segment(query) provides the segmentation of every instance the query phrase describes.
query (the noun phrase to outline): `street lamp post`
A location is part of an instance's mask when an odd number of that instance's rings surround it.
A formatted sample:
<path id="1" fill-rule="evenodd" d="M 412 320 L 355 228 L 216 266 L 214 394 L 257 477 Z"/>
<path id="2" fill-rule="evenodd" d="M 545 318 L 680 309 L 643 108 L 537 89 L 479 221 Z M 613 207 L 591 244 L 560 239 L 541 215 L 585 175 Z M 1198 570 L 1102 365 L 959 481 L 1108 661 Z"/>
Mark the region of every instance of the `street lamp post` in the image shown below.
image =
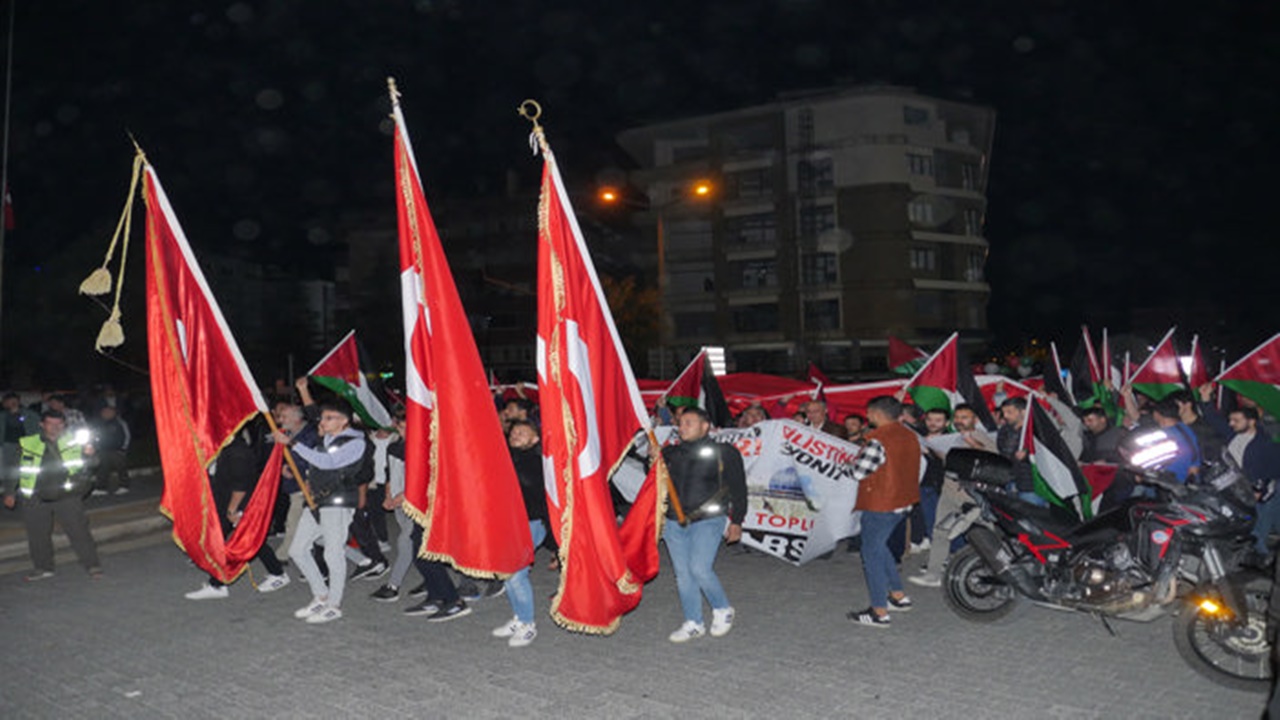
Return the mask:
<path id="1" fill-rule="evenodd" d="M 619 188 L 609 187 L 601 188 L 598 194 L 598 200 L 607 205 L 623 204 L 642 209 L 646 209 L 655 212 L 656 230 L 656 260 L 658 301 L 657 305 L 659 337 L 659 377 L 665 377 L 667 373 L 667 331 L 665 319 L 665 299 L 667 288 L 666 259 L 666 212 L 677 205 L 694 200 L 704 201 L 710 199 L 715 187 L 709 180 L 698 180 L 688 186 L 685 191 L 667 202 L 655 205 L 650 202 L 647 196 L 641 201 L 629 198 Z"/>

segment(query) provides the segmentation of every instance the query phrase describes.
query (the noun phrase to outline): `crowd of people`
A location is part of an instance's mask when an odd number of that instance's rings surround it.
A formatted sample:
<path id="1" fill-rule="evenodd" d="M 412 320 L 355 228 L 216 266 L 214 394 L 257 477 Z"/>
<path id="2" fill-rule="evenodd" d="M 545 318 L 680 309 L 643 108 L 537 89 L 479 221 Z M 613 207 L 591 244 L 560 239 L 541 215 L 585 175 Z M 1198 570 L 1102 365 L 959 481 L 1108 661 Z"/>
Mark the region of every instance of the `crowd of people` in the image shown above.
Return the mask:
<path id="1" fill-rule="evenodd" d="M 293 460 L 283 468 L 272 532 L 254 557 L 267 572 L 254 583 L 259 592 L 274 592 L 290 584 L 289 565 L 306 581 L 312 599 L 294 613 L 298 619 L 315 625 L 341 619 L 349 581 L 386 579 L 367 596 L 378 603 L 411 602 L 402 612 L 437 623 L 467 616 L 474 601 L 506 595 L 513 616 L 491 633 L 516 648 L 536 639 L 535 599 L 527 568 L 504 581 L 476 582 L 439 562 L 418 557 L 423 531 L 405 509 L 404 414 L 397 411 L 393 428 L 363 429 L 349 405 L 340 399 L 315 400 L 306 378 L 299 379 L 295 392 L 278 398 L 272 409 L 273 431 L 262 417 L 241 429 L 209 470 L 212 493 L 224 534 L 233 532 L 275 443 L 289 446 Z M 945 525 L 967 502 L 964 490 L 944 472 L 946 447 L 963 447 L 1001 454 L 1013 462 L 1012 492 L 1039 506 L 1048 502 L 1037 493 L 1022 435 L 1030 411 L 1026 397 L 1008 397 L 996 389 L 997 428 L 984 428 L 975 406 L 922 410 L 899 395 L 872 398 L 864 414 L 849 414 L 836 422 L 823 399 L 808 400 L 791 419 L 862 447 L 849 473 L 859 484 L 855 509 L 860 512 L 861 533 L 847 547 L 860 553 L 869 605 L 847 615 L 859 627 L 888 628 L 893 614 L 912 609 L 903 580 L 924 587 L 938 587 L 953 545 Z M 21 503 L 34 568 L 28 581 L 53 576 L 52 525 L 58 519 L 85 569 L 94 577 L 102 573 L 81 500 L 89 493 L 128 493 L 127 454 L 131 435 L 116 402 L 99 404 L 92 423 L 57 394 L 25 407 L 12 392 L 3 398 L 4 504 L 11 509 Z M 1100 404 L 1077 408 L 1050 393 L 1044 399 L 1055 428 L 1078 463 L 1121 464 L 1125 435 L 1142 428 L 1162 428 L 1177 448 L 1164 467 L 1182 482 L 1195 482 L 1219 465 L 1231 464 L 1255 484 L 1259 501 L 1255 531 L 1257 560 L 1267 558 L 1269 531 L 1280 522 L 1280 495 L 1273 490 L 1280 473 L 1280 446 L 1272 442 L 1278 427 L 1245 397 L 1223 414 L 1206 387 L 1153 401 L 1124 388 L 1119 391 L 1120 423 Z M 672 563 L 684 623 L 669 636 L 677 644 L 706 635 L 722 636 L 731 630 L 735 612 L 713 567 L 722 544 L 739 541 L 748 499 L 743 459 L 732 445 L 713 442 L 711 416 L 699 407 L 674 407 L 654 415 L 674 423 L 679 440 L 661 451 L 684 514 L 669 506 L 662 535 Z M 496 406 L 520 485 L 533 545 L 557 551 L 549 525 L 536 405 L 524 399 L 497 398 Z M 1102 497 L 1102 509 L 1148 491 L 1121 472 Z M 185 597 L 196 602 L 229 597 L 230 588 L 213 576 Z M 734 419 L 742 428 L 770 419 L 765 407 L 752 404 Z M 899 573 L 899 567 L 912 553 L 928 553 L 915 571 Z M 942 435 L 953 435 L 951 443 L 931 443 Z M 399 532 L 389 532 L 389 515 Z"/>

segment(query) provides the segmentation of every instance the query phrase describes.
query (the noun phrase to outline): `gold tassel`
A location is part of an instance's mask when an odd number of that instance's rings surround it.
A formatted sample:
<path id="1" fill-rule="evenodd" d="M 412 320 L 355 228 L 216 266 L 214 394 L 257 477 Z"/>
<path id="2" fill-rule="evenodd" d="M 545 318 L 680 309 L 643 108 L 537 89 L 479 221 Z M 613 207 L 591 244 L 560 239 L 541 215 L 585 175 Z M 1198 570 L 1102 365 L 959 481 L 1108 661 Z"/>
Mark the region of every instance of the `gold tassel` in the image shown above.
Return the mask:
<path id="1" fill-rule="evenodd" d="M 79 293 L 83 295 L 98 296 L 110 293 L 112 285 L 112 281 L 110 271 L 105 267 L 100 267 L 92 272 L 81 284 L 79 288 Z"/>
<path id="2" fill-rule="evenodd" d="M 124 333 L 120 319 L 120 312 L 117 307 L 103 324 L 98 335 L 94 349 L 100 352 L 105 348 L 112 348 L 121 346 L 124 341 Z"/>

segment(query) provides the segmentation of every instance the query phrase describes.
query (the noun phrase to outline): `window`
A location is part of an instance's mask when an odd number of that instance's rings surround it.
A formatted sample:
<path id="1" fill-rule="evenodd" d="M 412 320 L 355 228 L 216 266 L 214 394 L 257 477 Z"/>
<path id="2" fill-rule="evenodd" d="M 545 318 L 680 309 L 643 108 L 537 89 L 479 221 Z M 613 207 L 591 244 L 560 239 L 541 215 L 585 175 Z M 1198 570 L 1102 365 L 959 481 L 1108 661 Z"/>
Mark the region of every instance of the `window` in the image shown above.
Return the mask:
<path id="1" fill-rule="evenodd" d="M 962 188 L 966 190 L 975 190 L 977 185 L 977 166 L 971 163 L 964 163 L 961 165 L 962 177 Z"/>
<path id="2" fill-rule="evenodd" d="M 830 192 L 834 186 L 834 177 L 833 162 L 831 158 L 817 158 L 813 159 L 800 161 L 797 166 L 797 179 L 801 194 L 816 194 Z"/>
<path id="3" fill-rule="evenodd" d="M 756 245 L 770 245 L 776 243 L 777 238 L 776 227 L 776 216 L 772 213 L 757 214 L 731 217 L 725 219 L 725 229 L 729 244 Z"/>
<path id="4" fill-rule="evenodd" d="M 836 228 L 835 207 L 830 205 L 808 205 L 800 208 L 799 215 L 800 234 L 803 239 L 815 239 L 823 233 Z"/>
<path id="5" fill-rule="evenodd" d="M 905 124 L 910 125 L 928 124 L 929 120 L 929 109 L 911 106 L 904 106 L 903 111 L 903 119 Z"/>
<path id="6" fill-rule="evenodd" d="M 832 284 L 838 282 L 838 267 L 837 256 L 833 253 L 812 253 L 803 256 L 802 267 L 803 283 L 807 286 Z"/>
<path id="7" fill-rule="evenodd" d="M 910 249 L 910 268 L 913 270 L 930 272 L 936 270 L 937 262 L 937 254 L 934 248 L 915 247 Z"/>
<path id="8" fill-rule="evenodd" d="M 950 138 L 953 143 L 965 145 L 971 145 L 971 139 L 970 130 L 963 128 L 958 128 L 952 131 Z"/>
<path id="9" fill-rule="evenodd" d="M 916 293 L 914 299 L 917 322 L 922 324 L 939 323 L 942 311 L 942 300 L 941 293 L 925 291 Z"/>
<path id="10" fill-rule="evenodd" d="M 978 209 L 969 208 L 964 210 L 963 214 L 965 227 L 965 234 L 969 236 L 981 236 L 982 232 L 981 215 Z"/>
<path id="11" fill-rule="evenodd" d="M 741 283 L 741 288 L 761 288 L 774 287 L 778 286 L 777 265 L 776 259 L 747 260 L 737 264 L 740 271 Z"/>
<path id="12" fill-rule="evenodd" d="M 733 329 L 740 333 L 765 332 L 775 332 L 780 328 L 779 308 L 777 304 L 756 304 L 733 308 Z"/>
<path id="13" fill-rule="evenodd" d="M 701 338 L 715 335 L 715 313 L 710 311 L 704 312 L 674 313 L 675 335 L 680 338 Z"/>
<path id="14" fill-rule="evenodd" d="M 934 220 L 933 203 L 926 198 L 914 199 L 908 203 L 908 215 L 911 222 L 917 224 L 931 226 L 935 225 Z"/>
<path id="15" fill-rule="evenodd" d="M 969 282 L 981 282 L 984 277 L 985 252 L 979 251 L 970 251 L 967 256 L 966 261 L 965 280 Z"/>
<path id="16" fill-rule="evenodd" d="M 840 326 L 840 307 L 838 299 L 816 301 L 808 301 L 804 303 L 804 328 L 809 331 L 839 330 Z"/>
<path id="17" fill-rule="evenodd" d="M 758 169 L 734 173 L 727 177 L 728 196 L 735 199 L 756 198 L 772 194 L 770 171 L 768 168 Z"/>
<path id="18" fill-rule="evenodd" d="M 693 269 L 674 269 L 668 272 L 666 292 L 673 295 L 694 294 L 705 292 L 706 281 L 713 275 L 711 268 L 701 269 L 695 268 Z"/>
<path id="19" fill-rule="evenodd" d="M 907 157 L 909 170 L 910 174 L 930 177 L 934 177 L 934 161 L 932 156 L 916 153 L 908 153 Z"/>

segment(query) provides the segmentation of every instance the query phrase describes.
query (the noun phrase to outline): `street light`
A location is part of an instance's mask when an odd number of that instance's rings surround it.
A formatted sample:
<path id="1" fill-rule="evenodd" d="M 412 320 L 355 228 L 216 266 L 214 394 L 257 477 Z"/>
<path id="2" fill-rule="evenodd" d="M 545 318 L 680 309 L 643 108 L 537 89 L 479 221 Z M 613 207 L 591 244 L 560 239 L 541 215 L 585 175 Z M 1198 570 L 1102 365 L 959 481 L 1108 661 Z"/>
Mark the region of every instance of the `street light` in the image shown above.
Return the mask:
<path id="1" fill-rule="evenodd" d="M 710 179 L 698 179 L 687 185 L 671 199 L 663 203 L 653 204 L 647 196 L 641 195 L 642 200 L 628 198 L 621 189 L 611 186 L 601 187 L 596 195 L 603 204 L 610 205 L 623 204 L 654 212 L 656 217 L 656 244 L 658 287 L 659 345 L 660 362 L 659 375 L 666 376 L 666 351 L 665 294 L 667 282 L 665 262 L 666 234 L 665 227 L 666 211 L 682 203 L 690 201 L 707 202 L 714 196 L 715 185 Z"/>

